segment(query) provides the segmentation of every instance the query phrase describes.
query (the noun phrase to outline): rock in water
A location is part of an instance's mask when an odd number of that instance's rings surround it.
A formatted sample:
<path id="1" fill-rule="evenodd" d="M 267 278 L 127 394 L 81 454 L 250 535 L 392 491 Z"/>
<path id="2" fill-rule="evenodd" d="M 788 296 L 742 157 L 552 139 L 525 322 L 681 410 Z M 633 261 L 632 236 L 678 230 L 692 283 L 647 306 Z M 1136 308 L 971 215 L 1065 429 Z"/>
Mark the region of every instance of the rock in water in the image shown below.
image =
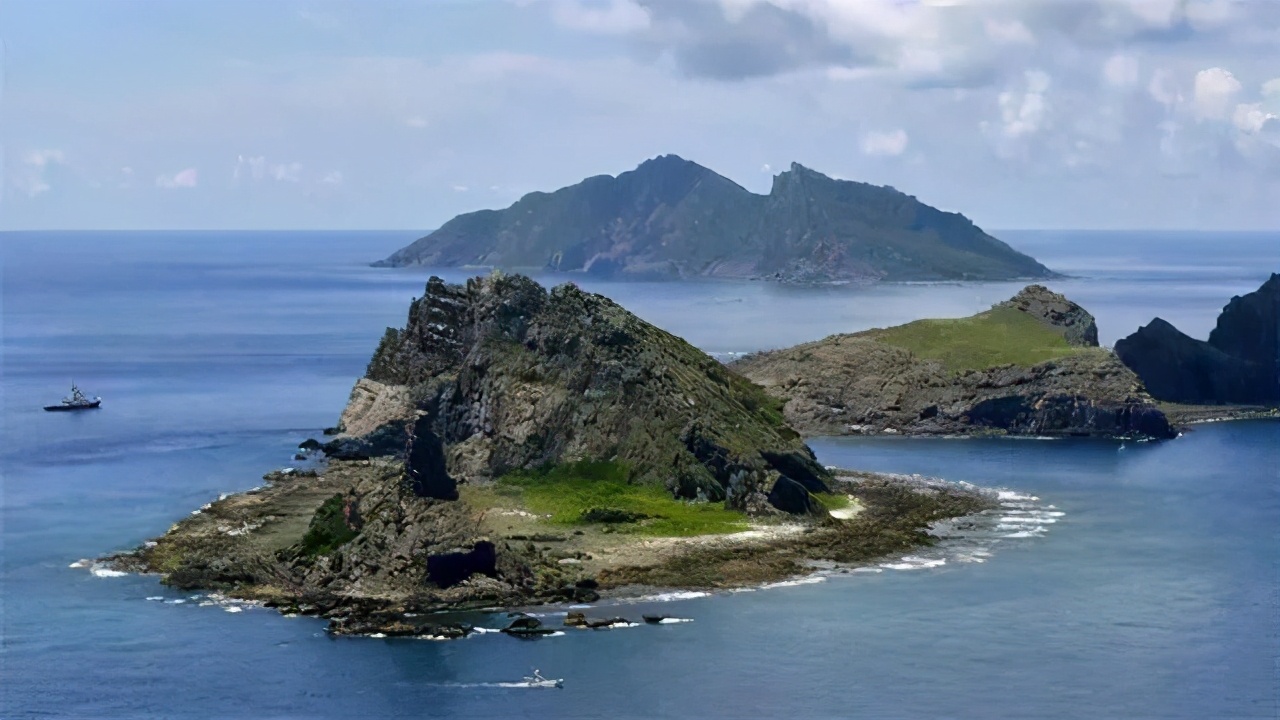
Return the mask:
<path id="1" fill-rule="evenodd" d="M 1207 342 L 1191 338 L 1159 317 L 1116 343 L 1116 353 L 1143 381 L 1154 397 L 1165 401 L 1196 404 L 1280 404 L 1280 274 L 1273 274 L 1256 292 L 1233 298 L 1223 310 Z"/>
<path id="2" fill-rule="evenodd" d="M 834 179 L 795 163 L 775 178 L 769 196 L 756 195 L 708 169 L 673 155 L 654 158 L 616 177 L 598 176 L 551 193 L 533 192 L 505 210 L 487 210 L 460 215 L 375 266 L 443 266 L 546 267 L 555 271 L 627 278 L 746 277 L 805 282 L 840 280 L 901 280 L 1049 278 L 1055 273 L 982 231 L 962 215 L 940 211 L 894 189 Z"/>

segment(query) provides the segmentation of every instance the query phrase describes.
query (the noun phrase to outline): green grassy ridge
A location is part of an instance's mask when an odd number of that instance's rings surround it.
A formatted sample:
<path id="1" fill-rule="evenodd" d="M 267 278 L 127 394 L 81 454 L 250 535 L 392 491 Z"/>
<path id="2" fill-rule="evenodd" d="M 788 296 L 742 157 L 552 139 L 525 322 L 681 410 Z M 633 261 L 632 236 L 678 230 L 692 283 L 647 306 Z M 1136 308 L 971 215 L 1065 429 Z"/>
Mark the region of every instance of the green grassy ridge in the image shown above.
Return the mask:
<path id="1" fill-rule="evenodd" d="M 611 508 L 644 515 L 650 518 L 638 523 L 620 523 L 613 526 L 617 531 L 658 537 L 683 537 L 708 534 L 725 534 L 749 529 L 744 513 L 727 509 L 720 503 L 697 503 L 677 500 L 662 486 L 650 484 L 634 484 L 627 481 L 629 470 L 624 463 L 601 461 L 580 461 L 536 469 L 513 472 L 497 479 L 496 494 L 518 501 L 532 512 L 551 516 L 549 522 L 564 526 L 583 525 L 582 514 L 592 509 Z"/>
<path id="2" fill-rule="evenodd" d="M 968 370 L 980 370 L 1007 364 L 1028 367 L 1057 358 L 1095 350 L 1070 345 L 1062 336 L 1032 316 L 1011 307 L 998 307 L 970 317 L 954 319 L 924 319 L 887 329 L 870 331 L 867 335 L 881 342 L 906 349 L 919 358 L 938 360 L 946 370 L 957 373 Z"/>

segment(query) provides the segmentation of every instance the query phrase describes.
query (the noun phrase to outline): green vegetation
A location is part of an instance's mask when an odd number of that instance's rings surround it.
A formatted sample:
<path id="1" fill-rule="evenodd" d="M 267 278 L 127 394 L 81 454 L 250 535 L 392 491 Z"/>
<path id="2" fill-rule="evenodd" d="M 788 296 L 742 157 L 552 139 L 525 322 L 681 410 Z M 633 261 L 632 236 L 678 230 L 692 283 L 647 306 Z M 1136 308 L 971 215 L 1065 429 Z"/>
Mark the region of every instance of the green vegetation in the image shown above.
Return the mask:
<path id="1" fill-rule="evenodd" d="M 584 525 L 583 515 L 602 516 L 601 509 L 648 518 L 634 523 L 609 523 L 617 531 L 653 536 L 687 536 L 730 533 L 748 529 L 743 513 L 725 509 L 721 503 L 696 503 L 677 500 L 663 487 L 651 484 L 634 484 L 627 482 L 628 468 L 622 463 L 595 461 L 581 461 L 551 466 L 532 471 L 517 471 L 500 478 L 496 490 L 499 495 L 517 501 L 532 512 L 551 516 L 549 522 L 559 525 Z"/>
<path id="2" fill-rule="evenodd" d="M 825 510 L 830 511 L 848 508 L 851 503 L 850 498 L 846 495 L 838 493 L 811 493 L 811 495 Z"/>
<path id="3" fill-rule="evenodd" d="M 799 437 L 787 424 L 783 411 L 785 402 L 768 394 L 762 387 L 734 373 L 726 373 L 733 393 L 747 410 L 760 416 L 770 425 L 777 429 L 785 438 L 792 439 Z"/>
<path id="4" fill-rule="evenodd" d="M 326 554 L 355 538 L 358 532 L 348 527 L 344 511 L 345 501 L 343 494 L 335 494 L 321 505 L 314 514 L 307 531 L 300 543 L 300 554 L 309 557 Z"/>
<path id="5" fill-rule="evenodd" d="M 1014 308 L 999 307 L 968 318 L 920 320 L 885 330 L 877 330 L 870 333 L 877 340 L 909 350 L 918 357 L 939 360 L 947 370 L 954 372 L 983 369 L 1004 364 L 1011 364 L 1028 367 L 1051 359 L 1093 350 L 1089 348 L 1073 347 L 1059 334 L 1029 315 Z"/>

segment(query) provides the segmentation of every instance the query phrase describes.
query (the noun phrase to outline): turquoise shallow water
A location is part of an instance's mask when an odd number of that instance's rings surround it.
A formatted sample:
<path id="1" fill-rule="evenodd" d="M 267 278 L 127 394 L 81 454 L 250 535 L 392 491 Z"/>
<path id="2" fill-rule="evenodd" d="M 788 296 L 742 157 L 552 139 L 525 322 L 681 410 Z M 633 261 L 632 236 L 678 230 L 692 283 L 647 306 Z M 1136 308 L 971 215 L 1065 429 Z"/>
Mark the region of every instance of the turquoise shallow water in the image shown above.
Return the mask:
<path id="1" fill-rule="evenodd" d="M 1280 632 L 1280 422 L 1208 424 L 1173 442 L 1125 445 L 1101 441 L 817 439 L 812 446 L 828 464 L 946 477 L 1005 489 L 1010 519 L 977 552 L 955 546 L 808 584 L 618 607 L 623 615 L 652 610 L 693 618 L 692 623 L 568 634 L 530 643 L 487 634 L 456 642 L 328 638 L 317 621 L 250 607 L 236 613 L 199 595 L 166 590 L 150 577 L 99 577 L 71 563 L 141 542 L 218 494 L 253 487 L 264 472 L 287 463 L 292 446 L 333 422 L 385 325 L 399 324 L 424 275 L 362 267 L 412 238 L 412 233 L 2 234 L 3 438 L 0 713 L 2 717 L 759 717 L 1277 717 Z M 1050 283 L 1092 309 L 1108 343 L 1158 314 L 1202 337 L 1229 296 L 1255 288 L 1280 262 L 1278 236 L 1009 233 L 1008 240 L 1078 278 Z M 720 356 L 927 316 L 968 314 L 1011 294 L 1017 284 L 788 289 L 758 283 L 584 284 Z M 40 412 L 73 379 L 105 400 L 103 412 L 68 417 Z M 567 682 L 560 692 L 495 687 L 520 676 L 532 665 Z"/>

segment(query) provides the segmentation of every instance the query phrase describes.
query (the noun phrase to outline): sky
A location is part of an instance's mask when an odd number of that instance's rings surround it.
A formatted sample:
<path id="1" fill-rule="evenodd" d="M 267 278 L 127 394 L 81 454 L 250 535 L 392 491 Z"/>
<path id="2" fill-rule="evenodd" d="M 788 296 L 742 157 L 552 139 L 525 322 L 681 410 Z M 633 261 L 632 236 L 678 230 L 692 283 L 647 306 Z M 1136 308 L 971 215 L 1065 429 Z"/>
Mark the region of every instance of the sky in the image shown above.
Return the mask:
<path id="1" fill-rule="evenodd" d="M 0 105 L 0 229 L 429 229 L 462 212 L 507 206 L 527 192 L 568 186 L 588 176 L 621 173 L 656 155 L 674 153 L 710 168 L 754 192 L 768 193 L 773 176 L 796 162 L 834 177 L 891 186 L 990 228 L 1280 230 L 1280 0 L 359 0 L 0 0 L 0 33 L 5 49 Z"/>

